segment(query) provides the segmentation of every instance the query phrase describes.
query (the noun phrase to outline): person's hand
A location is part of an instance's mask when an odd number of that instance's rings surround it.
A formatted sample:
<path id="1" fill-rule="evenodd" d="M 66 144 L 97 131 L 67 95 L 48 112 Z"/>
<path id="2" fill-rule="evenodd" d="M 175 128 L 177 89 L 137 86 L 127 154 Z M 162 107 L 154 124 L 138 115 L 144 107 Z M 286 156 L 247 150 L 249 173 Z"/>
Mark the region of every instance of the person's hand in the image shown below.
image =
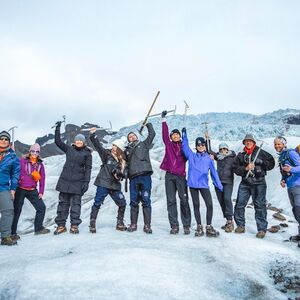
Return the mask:
<path id="1" fill-rule="evenodd" d="M 83 194 L 88 190 L 89 184 L 86 182 L 82 185 L 81 192 Z"/>
<path id="2" fill-rule="evenodd" d="M 261 165 L 259 166 L 263 165 L 263 160 L 259 158 L 258 157 L 255 161 L 255 165 Z"/>
<path id="3" fill-rule="evenodd" d="M 213 159 L 214 161 L 214 155 L 213 154 L 209 154 L 209 155 L 212 161 Z"/>
<path id="4" fill-rule="evenodd" d="M 285 188 L 286 186 L 286 184 L 284 180 L 281 180 L 280 184 L 282 188 Z"/>
<path id="5" fill-rule="evenodd" d="M 14 190 L 10 190 L 11 195 L 12 199 L 15 199 L 15 191 Z"/>
<path id="6" fill-rule="evenodd" d="M 166 117 L 167 113 L 167 111 L 165 110 L 161 113 L 161 117 L 164 118 Z"/>
<path id="7" fill-rule="evenodd" d="M 91 128 L 89 132 L 91 133 L 89 134 L 93 134 L 98 130 L 96 129 L 98 128 L 94 127 L 92 128 Z"/>
<path id="8" fill-rule="evenodd" d="M 38 196 L 39 199 L 42 199 L 43 195 L 42 193 L 39 193 Z"/>
<path id="9" fill-rule="evenodd" d="M 251 171 L 255 169 L 255 164 L 254 163 L 250 163 L 246 166 L 246 170 L 249 171 Z"/>
<path id="10" fill-rule="evenodd" d="M 184 126 L 182 129 L 182 135 L 185 135 L 186 133 L 186 128 Z"/>
<path id="11" fill-rule="evenodd" d="M 284 172 L 290 173 L 292 167 L 288 165 L 284 165 L 282 169 Z"/>
<path id="12" fill-rule="evenodd" d="M 60 128 L 62 123 L 62 121 L 57 121 L 55 124 L 57 128 Z"/>

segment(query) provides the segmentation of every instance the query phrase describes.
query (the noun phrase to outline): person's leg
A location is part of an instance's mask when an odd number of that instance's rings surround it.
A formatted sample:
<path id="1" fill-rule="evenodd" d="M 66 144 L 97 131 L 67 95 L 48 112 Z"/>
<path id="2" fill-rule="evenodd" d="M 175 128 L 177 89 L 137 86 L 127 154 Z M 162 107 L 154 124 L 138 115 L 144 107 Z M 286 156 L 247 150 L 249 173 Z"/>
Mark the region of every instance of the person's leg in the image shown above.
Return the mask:
<path id="1" fill-rule="evenodd" d="M 180 204 L 181 220 L 184 227 L 185 228 L 190 228 L 191 226 L 191 212 L 189 203 L 188 198 L 187 184 L 184 176 L 176 176 L 176 186 L 180 200 Z"/>
<path id="2" fill-rule="evenodd" d="M 211 194 L 209 189 L 201 188 L 200 191 L 201 195 L 204 200 L 206 207 L 206 223 L 207 225 L 211 225 L 213 213 L 213 206 Z"/>
<path id="3" fill-rule="evenodd" d="M 224 205 L 225 207 L 224 213 L 224 217 L 228 220 L 232 220 L 233 216 L 233 207 L 232 200 L 233 184 L 223 184 Z"/>
<path id="4" fill-rule="evenodd" d="M 17 227 L 20 215 L 21 215 L 22 208 L 24 203 L 24 200 L 27 192 L 28 191 L 17 188 L 15 195 L 15 199 L 13 200 L 14 214 L 11 231 L 12 236 L 17 234 Z"/>
<path id="5" fill-rule="evenodd" d="M 30 201 L 34 208 L 35 208 L 36 212 L 34 223 L 34 231 L 37 232 L 43 229 L 43 223 L 45 215 L 46 207 L 44 201 L 38 197 L 38 190 L 28 191 L 27 196 L 28 200 Z"/>
<path id="6" fill-rule="evenodd" d="M 141 192 L 143 212 L 144 220 L 144 231 L 147 233 L 152 233 L 151 226 L 151 216 L 152 212 L 151 201 L 151 193 L 152 183 L 151 176 L 149 175 L 142 175 L 140 179 L 141 188 Z"/>
<path id="7" fill-rule="evenodd" d="M 194 188 L 190 188 L 190 191 L 192 199 L 193 204 L 194 214 L 196 221 L 197 225 L 201 225 L 201 219 L 200 208 L 199 193 L 199 189 Z"/>
<path id="8" fill-rule="evenodd" d="M 257 226 L 257 230 L 266 232 L 268 224 L 267 219 L 267 215 L 266 194 L 267 186 L 264 184 L 260 185 L 256 185 L 252 186 L 252 196 L 255 212 L 255 218 Z"/>
<path id="9" fill-rule="evenodd" d="M 131 226 L 133 229 L 133 231 L 135 231 L 137 227 L 138 216 L 139 212 L 139 193 L 137 177 L 135 177 L 130 180 L 130 210 Z M 131 231 L 131 229 L 128 230 Z"/>
<path id="10" fill-rule="evenodd" d="M 292 207 L 292 211 L 296 220 L 298 223 L 298 229 L 299 241 L 300 239 L 300 186 L 298 186 L 288 189 L 288 193 L 289 197 Z"/>
<path id="11" fill-rule="evenodd" d="M 71 228 L 72 226 L 76 226 L 78 227 L 81 223 L 82 221 L 80 217 L 81 211 L 81 201 L 82 195 L 73 194 L 71 195 L 70 206 L 70 216 Z"/>
<path id="12" fill-rule="evenodd" d="M 221 191 L 217 188 L 215 186 L 215 190 L 217 197 L 219 203 L 223 214 L 223 217 L 226 218 L 225 215 L 225 209 L 226 211 L 224 196 L 224 183 L 223 185 L 223 191 Z"/>
<path id="13" fill-rule="evenodd" d="M 9 191 L 2 191 L 4 192 L 0 192 L 0 216 L 1 214 L 0 223 L 0 229 L 1 237 L 2 241 L 5 241 L 5 239 L 10 238 L 13 219 L 14 213 L 13 200 Z"/>
<path id="14" fill-rule="evenodd" d="M 118 191 L 110 190 L 110 195 L 114 201 L 118 208 L 117 222 L 116 229 L 119 230 L 123 231 L 127 229 L 127 228 L 124 223 L 124 217 L 126 206 L 126 200 L 124 194 L 123 195 L 122 191 Z"/>
<path id="15" fill-rule="evenodd" d="M 245 209 L 251 195 L 251 190 L 249 186 L 245 184 L 241 183 L 240 183 L 238 191 L 237 199 L 234 210 L 234 217 L 236 224 L 240 227 L 245 227 Z M 238 232 L 238 229 L 235 231 Z"/>
<path id="16" fill-rule="evenodd" d="M 171 229 L 179 226 L 178 219 L 177 205 L 176 196 L 176 189 L 177 191 L 176 184 L 176 180 L 175 175 L 166 172 L 165 179 L 165 187 L 167 202 L 167 206 L 168 216 Z"/>
<path id="17" fill-rule="evenodd" d="M 59 195 L 59 201 L 57 209 L 57 215 L 55 219 L 55 223 L 59 226 L 61 226 L 65 227 L 67 218 L 68 218 L 70 205 L 70 196 L 73 194 L 69 194 L 60 192 Z"/>

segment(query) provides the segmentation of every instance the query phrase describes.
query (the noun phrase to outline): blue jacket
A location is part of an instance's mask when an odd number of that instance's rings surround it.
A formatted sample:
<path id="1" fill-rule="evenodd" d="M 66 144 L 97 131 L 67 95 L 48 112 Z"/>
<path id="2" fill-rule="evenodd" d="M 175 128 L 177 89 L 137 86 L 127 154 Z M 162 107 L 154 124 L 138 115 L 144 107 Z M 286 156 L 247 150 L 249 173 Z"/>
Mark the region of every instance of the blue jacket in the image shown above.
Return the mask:
<path id="1" fill-rule="evenodd" d="M 296 186 L 300 186 L 300 157 L 298 153 L 293 149 L 285 149 L 280 153 L 279 160 L 279 164 L 281 169 L 282 177 L 282 181 L 283 179 L 286 183 L 287 188 L 291 188 Z M 284 173 L 282 169 L 283 165 L 288 165 L 292 167 L 290 173 L 291 174 Z"/>
<path id="2" fill-rule="evenodd" d="M 10 190 L 16 190 L 19 178 L 20 172 L 20 163 L 15 153 L 12 149 L 9 149 L 7 153 L 4 157 L 0 162 L 0 192 Z"/>
<path id="3" fill-rule="evenodd" d="M 187 185 L 192 188 L 205 188 L 209 189 L 208 180 L 209 182 L 209 170 L 214 186 L 217 187 L 221 191 L 223 191 L 223 187 L 220 180 L 217 172 L 215 168 L 214 162 L 206 152 L 202 153 L 194 152 L 190 149 L 188 139 L 186 134 L 183 134 L 182 141 L 183 148 L 183 152 L 185 156 L 189 163 L 188 170 L 188 176 Z"/>

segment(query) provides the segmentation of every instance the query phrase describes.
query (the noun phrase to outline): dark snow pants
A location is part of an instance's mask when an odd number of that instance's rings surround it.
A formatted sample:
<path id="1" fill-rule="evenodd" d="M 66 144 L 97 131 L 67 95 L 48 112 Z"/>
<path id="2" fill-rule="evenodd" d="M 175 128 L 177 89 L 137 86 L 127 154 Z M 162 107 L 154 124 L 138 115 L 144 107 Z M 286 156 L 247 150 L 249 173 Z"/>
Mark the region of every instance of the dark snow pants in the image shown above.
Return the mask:
<path id="1" fill-rule="evenodd" d="M 171 227 L 179 226 L 177 208 L 176 193 L 177 191 L 180 201 L 180 208 L 181 220 L 184 227 L 191 227 L 191 213 L 189 204 L 188 199 L 187 185 L 186 181 L 185 176 L 180 176 L 176 175 L 166 172 L 165 177 L 165 186 L 167 201 L 167 206 L 169 222 Z"/>
<path id="2" fill-rule="evenodd" d="M 296 186 L 288 189 L 288 195 L 292 206 L 292 210 L 295 218 L 299 225 L 298 226 L 298 230 L 300 235 L 300 186 Z"/>
<path id="3" fill-rule="evenodd" d="M 232 220 L 233 216 L 233 207 L 232 200 L 233 184 L 223 183 L 222 182 L 223 187 L 223 191 L 221 191 L 217 188 L 215 187 L 216 194 L 222 210 L 224 218 L 225 218 L 228 220 Z"/>
<path id="4" fill-rule="evenodd" d="M 43 229 L 43 223 L 45 215 L 46 207 L 44 201 L 38 197 L 38 192 L 35 188 L 35 190 L 26 190 L 19 188 L 17 188 L 14 201 L 14 215 L 12 227 L 12 234 L 16 234 L 17 232 L 17 227 L 20 215 L 21 215 L 22 209 L 24 203 L 24 199 L 27 198 L 33 206 L 35 208 L 36 212 L 34 223 L 34 231 L 36 232 Z"/>
<path id="5" fill-rule="evenodd" d="M 252 185 L 241 182 L 239 186 L 237 200 L 234 211 L 234 217 L 235 221 L 238 226 L 245 226 L 245 209 L 250 198 L 252 196 L 255 212 L 255 218 L 257 226 L 257 231 L 266 231 L 268 223 L 267 220 L 266 194 L 267 187 L 266 184 L 262 184 Z"/>
<path id="6" fill-rule="evenodd" d="M 197 224 L 201 225 L 200 203 L 199 198 L 199 193 L 200 191 L 201 195 L 204 200 L 206 207 L 207 211 L 206 212 L 206 223 L 207 225 L 211 225 L 213 213 L 213 206 L 211 194 L 209 189 L 205 188 L 198 188 L 200 189 L 194 188 L 190 188 L 190 191 L 193 203 L 195 219 L 196 219 Z"/>
<path id="7" fill-rule="evenodd" d="M 97 188 L 93 206 L 100 208 L 104 201 L 109 194 L 117 206 L 121 207 L 122 206 L 126 206 L 126 201 L 123 193 L 121 192 L 123 191 L 109 189 L 104 187 L 98 186 Z"/>
<path id="8" fill-rule="evenodd" d="M 0 211 L 1 215 L 0 222 L 0 229 L 1 237 L 2 239 L 7 237 L 11 235 L 11 228 L 13 220 L 14 211 L 13 206 L 13 200 L 10 191 L 4 191 L 0 192 Z"/>
<path id="9" fill-rule="evenodd" d="M 60 192 L 59 195 L 59 201 L 57 209 L 57 216 L 55 219 L 55 223 L 59 226 L 65 226 L 69 213 L 69 209 L 70 211 L 70 217 L 71 225 L 78 225 L 82 222 L 80 218 L 81 208 L 81 195 L 75 194 L 64 193 Z"/>

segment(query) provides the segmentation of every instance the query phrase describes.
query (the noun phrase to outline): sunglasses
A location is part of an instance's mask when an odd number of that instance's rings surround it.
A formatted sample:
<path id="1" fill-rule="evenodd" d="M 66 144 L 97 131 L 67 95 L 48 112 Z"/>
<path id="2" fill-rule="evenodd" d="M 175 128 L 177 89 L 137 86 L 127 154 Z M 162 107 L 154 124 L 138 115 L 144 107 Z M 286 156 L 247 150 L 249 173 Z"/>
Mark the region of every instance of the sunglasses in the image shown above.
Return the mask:
<path id="1" fill-rule="evenodd" d="M 10 140 L 6 137 L 0 137 L 0 140 L 3 141 L 8 141 Z"/>
<path id="2" fill-rule="evenodd" d="M 35 154 L 33 153 L 39 154 L 41 152 L 37 150 L 38 151 L 34 150 L 30 150 L 30 153 Z"/>
<path id="3" fill-rule="evenodd" d="M 229 150 L 226 148 L 221 148 L 218 150 Z"/>

